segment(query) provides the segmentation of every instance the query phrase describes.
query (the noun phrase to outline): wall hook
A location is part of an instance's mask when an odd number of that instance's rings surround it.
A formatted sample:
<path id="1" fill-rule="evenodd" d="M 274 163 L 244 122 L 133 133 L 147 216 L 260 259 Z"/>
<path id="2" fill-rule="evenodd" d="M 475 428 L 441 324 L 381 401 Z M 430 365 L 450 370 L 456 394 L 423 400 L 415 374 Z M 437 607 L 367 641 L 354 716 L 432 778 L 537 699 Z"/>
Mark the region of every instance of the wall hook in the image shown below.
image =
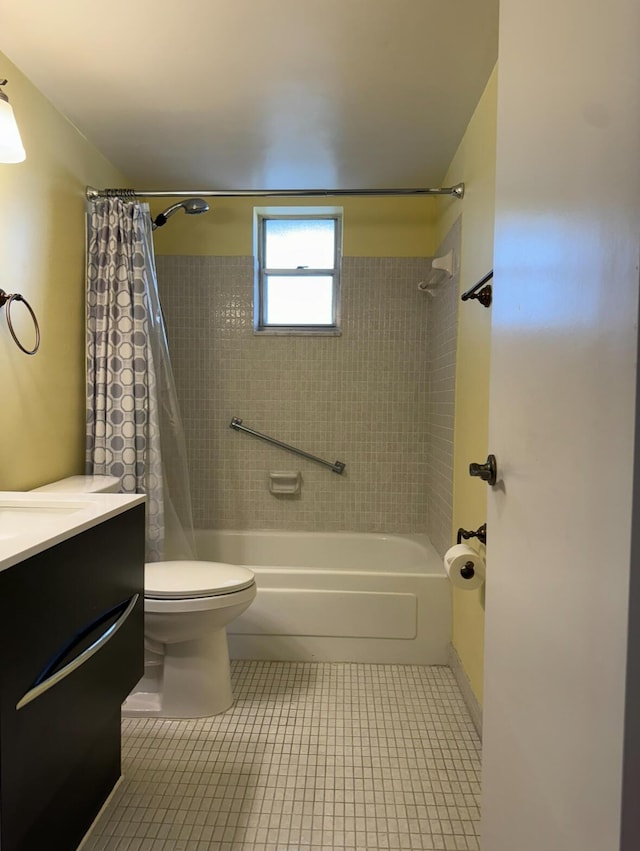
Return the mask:
<path id="1" fill-rule="evenodd" d="M 495 486 L 497 479 L 497 467 L 495 455 L 489 454 L 485 463 L 483 464 L 472 462 L 469 467 L 469 475 L 473 477 L 478 477 L 491 486 Z"/>

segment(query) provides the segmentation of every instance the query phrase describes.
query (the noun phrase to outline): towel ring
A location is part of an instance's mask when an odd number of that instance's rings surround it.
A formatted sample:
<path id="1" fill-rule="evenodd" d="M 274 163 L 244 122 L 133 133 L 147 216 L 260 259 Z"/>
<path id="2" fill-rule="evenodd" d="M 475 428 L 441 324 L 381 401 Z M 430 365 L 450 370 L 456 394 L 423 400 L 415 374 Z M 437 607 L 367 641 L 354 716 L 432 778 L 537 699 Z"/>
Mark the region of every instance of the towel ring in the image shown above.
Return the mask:
<path id="1" fill-rule="evenodd" d="M 29 303 L 19 293 L 9 294 L 0 288 L 0 308 L 5 305 L 5 310 L 7 323 L 10 333 L 14 341 L 21 351 L 28 355 L 34 355 L 38 350 L 40 343 L 40 331 L 37 318 Z M 30 350 L 23 345 L 17 336 L 13 327 L 10 310 L 11 305 L 14 301 L 18 301 L 24 304 L 31 316 L 34 325 L 35 335 L 35 346 Z"/>

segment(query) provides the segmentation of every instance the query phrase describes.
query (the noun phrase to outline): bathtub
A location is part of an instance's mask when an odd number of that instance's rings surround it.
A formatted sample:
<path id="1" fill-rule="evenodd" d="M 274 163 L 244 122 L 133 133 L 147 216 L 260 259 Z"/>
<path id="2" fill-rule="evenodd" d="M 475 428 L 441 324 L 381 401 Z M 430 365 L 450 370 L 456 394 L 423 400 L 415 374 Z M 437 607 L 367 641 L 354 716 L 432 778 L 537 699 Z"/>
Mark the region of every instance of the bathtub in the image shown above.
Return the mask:
<path id="1" fill-rule="evenodd" d="M 402 535 L 261 531 L 228 531 L 198 530 L 196 534 L 199 558 L 248 566 L 256 575 L 257 595 L 251 606 L 228 627 L 230 658 L 293 661 L 330 661 L 409 664 L 447 664 L 447 650 L 451 636 L 451 590 L 440 558 L 425 535 Z"/>

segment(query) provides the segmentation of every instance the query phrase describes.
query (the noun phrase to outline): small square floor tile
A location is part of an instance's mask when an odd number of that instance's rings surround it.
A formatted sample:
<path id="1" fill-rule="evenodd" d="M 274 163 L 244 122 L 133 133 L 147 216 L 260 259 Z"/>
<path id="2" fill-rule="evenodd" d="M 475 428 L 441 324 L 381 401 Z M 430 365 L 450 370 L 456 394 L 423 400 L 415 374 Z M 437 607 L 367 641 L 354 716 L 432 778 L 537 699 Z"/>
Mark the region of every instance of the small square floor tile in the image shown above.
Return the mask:
<path id="1" fill-rule="evenodd" d="M 231 709 L 215 718 L 189 720 L 123 719 L 123 784 L 83 844 L 82 851 L 358 851 L 400 851 L 405 848 L 426 851 L 478 851 L 479 845 L 480 743 L 452 673 L 448 668 L 370 664 L 232 661 L 235 702 Z"/>

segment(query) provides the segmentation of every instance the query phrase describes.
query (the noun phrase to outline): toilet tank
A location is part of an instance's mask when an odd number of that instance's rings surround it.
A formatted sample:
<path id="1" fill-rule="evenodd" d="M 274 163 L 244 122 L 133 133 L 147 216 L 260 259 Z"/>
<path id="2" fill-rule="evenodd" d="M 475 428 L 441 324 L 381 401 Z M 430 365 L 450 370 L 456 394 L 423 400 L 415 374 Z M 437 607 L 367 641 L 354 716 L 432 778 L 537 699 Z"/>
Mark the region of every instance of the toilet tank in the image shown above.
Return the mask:
<path id="1" fill-rule="evenodd" d="M 71 494 L 76 493 L 118 493 L 120 489 L 120 481 L 117 477 L 105 475 L 76 475 L 52 482 L 46 485 L 33 489 L 33 492 L 46 492 L 67 493 Z"/>

